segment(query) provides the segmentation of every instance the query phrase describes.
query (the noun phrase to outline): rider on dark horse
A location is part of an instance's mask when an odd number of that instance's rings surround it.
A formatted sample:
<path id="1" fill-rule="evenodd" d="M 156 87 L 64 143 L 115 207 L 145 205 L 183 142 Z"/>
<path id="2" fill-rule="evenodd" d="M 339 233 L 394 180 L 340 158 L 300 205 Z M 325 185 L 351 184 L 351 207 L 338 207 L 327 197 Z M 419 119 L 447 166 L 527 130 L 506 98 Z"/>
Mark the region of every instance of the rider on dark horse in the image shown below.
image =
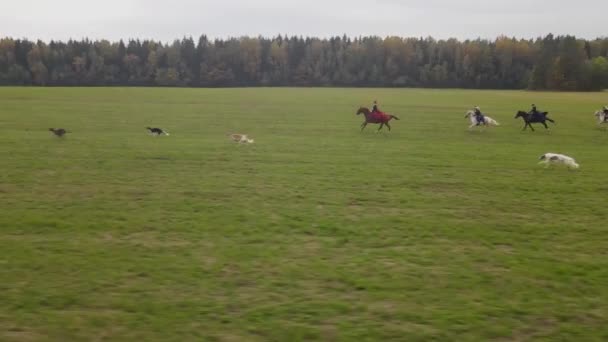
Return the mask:
<path id="1" fill-rule="evenodd" d="M 474 110 L 475 117 L 477 121 L 477 125 L 481 125 L 485 123 L 485 119 L 484 116 L 480 110 L 480 107 L 475 105 Z"/>
<path id="2" fill-rule="evenodd" d="M 532 108 L 529 113 L 532 115 L 532 118 L 539 117 L 540 119 L 540 114 L 541 114 L 537 109 L 536 105 L 535 104 L 531 104 Z"/>

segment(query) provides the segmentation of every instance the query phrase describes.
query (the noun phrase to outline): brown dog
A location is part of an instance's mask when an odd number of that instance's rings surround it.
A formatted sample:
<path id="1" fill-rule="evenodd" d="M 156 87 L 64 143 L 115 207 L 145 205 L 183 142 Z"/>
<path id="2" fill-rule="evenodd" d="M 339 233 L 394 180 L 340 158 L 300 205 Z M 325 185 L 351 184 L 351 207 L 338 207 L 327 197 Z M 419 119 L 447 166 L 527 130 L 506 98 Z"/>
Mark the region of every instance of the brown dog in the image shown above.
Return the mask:
<path id="1" fill-rule="evenodd" d="M 53 132 L 57 137 L 62 137 L 67 133 L 72 133 L 62 128 L 54 129 L 56 128 L 49 128 L 49 131 Z"/>

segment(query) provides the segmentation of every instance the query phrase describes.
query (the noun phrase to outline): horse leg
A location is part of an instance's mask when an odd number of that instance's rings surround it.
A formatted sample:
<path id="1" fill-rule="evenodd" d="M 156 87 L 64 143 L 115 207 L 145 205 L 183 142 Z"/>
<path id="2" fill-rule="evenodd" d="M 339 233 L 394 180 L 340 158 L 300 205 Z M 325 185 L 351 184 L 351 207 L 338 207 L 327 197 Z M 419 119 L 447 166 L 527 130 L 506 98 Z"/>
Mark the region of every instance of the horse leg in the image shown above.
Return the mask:
<path id="1" fill-rule="evenodd" d="M 525 131 L 526 130 L 528 125 L 529 125 L 529 123 L 525 121 L 525 124 L 522 130 Z"/>
<path id="2" fill-rule="evenodd" d="M 548 129 L 548 127 L 545 121 L 540 122 L 543 124 L 546 129 Z"/>
<path id="3" fill-rule="evenodd" d="M 367 121 L 366 121 L 362 123 L 361 127 L 361 131 L 366 127 L 367 123 Z"/>
<path id="4" fill-rule="evenodd" d="M 388 122 L 385 123 L 385 124 L 390 132 L 391 128 Z"/>
<path id="5" fill-rule="evenodd" d="M 535 131 L 532 125 L 530 124 L 532 123 L 528 123 L 529 126 L 533 132 Z"/>
<path id="6" fill-rule="evenodd" d="M 385 123 L 380 123 L 380 126 L 377 131 L 378 132 L 383 128 L 384 124 Z"/>

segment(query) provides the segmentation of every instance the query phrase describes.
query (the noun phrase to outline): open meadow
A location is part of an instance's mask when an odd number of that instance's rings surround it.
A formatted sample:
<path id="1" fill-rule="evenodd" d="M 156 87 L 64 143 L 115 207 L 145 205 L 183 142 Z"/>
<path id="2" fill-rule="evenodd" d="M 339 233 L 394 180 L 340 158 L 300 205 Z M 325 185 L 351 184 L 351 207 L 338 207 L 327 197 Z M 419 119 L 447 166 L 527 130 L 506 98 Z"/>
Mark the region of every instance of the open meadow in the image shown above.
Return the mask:
<path id="1" fill-rule="evenodd" d="M 70 341 L 117 340 L 166 341 L 431 340 L 530 340 L 607 341 L 608 331 L 608 131 L 598 129 L 593 113 L 608 102 L 607 93 L 578 93 L 409 89 L 267 88 L 236 89 L 114 88 L 4 88 L 0 92 L 0 341 Z M 401 118 L 391 122 L 392 131 L 375 134 L 377 124 L 358 131 L 363 118 L 354 112 L 377 98 L 382 109 Z M 536 132 L 522 132 L 523 121 L 513 119 L 517 110 L 528 110 L 532 102 L 557 122 L 548 131 L 536 124 Z M 468 132 L 464 113 L 476 104 L 502 126 Z M 547 151 L 572 155 L 582 167 L 574 172 L 560 166 L 545 169 L 537 164 L 539 156 Z M 248 133 L 256 143 L 239 145 L 228 140 L 229 133 Z M 165 128 L 172 135 L 156 137 L 147 134 L 145 126 Z M 72 132 L 58 139 L 47 129 L 60 126 Z"/>

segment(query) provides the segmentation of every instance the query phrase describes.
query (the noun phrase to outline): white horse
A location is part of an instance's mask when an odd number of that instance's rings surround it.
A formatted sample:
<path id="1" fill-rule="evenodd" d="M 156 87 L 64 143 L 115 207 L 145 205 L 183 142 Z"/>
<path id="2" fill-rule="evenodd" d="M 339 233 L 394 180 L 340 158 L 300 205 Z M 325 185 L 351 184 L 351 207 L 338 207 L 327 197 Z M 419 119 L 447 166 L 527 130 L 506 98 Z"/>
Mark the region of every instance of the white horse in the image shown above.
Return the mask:
<path id="1" fill-rule="evenodd" d="M 607 117 L 603 110 L 598 110 L 600 111 L 596 111 L 594 115 L 596 116 L 598 123 L 598 125 L 600 125 L 608 123 L 608 121 L 606 121 Z"/>
<path id="2" fill-rule="evenodd" d="M 465 117 L 470 119 L 471 124 L 468 128 L 469 130 L 476 126 L 498 126 L 500 125 L 497 121 L 486 115 L 484 115 L 484 121 L 482 124 L 478 123 L 477 119 L 473 110 L 469 110 L 466 114 Z"/>

